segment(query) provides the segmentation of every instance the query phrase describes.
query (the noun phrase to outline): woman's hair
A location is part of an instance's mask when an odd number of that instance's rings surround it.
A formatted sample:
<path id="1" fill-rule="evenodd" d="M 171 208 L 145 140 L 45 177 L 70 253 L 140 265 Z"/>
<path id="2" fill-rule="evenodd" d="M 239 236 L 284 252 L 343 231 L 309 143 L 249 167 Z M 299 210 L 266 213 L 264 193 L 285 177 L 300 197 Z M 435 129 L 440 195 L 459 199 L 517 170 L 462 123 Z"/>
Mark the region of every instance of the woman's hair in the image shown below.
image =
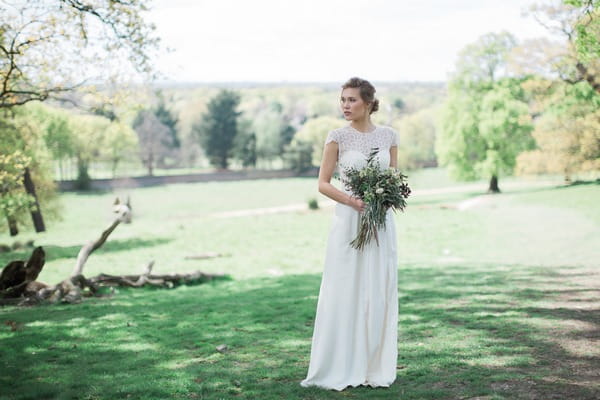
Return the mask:
<path id="1" fill-rule="evenodd" d="M 379 100 L 374 97 L 376 91 L 373 85 L 369 81 L 356 77 L 351 77 L 347 82 L 342 85 L 342 89 L 353 88 L 359 88 L 361 97 L 364 102 L 372 104 L 370 111 L 370 115 L 378 110 L 379 106 Z"/>

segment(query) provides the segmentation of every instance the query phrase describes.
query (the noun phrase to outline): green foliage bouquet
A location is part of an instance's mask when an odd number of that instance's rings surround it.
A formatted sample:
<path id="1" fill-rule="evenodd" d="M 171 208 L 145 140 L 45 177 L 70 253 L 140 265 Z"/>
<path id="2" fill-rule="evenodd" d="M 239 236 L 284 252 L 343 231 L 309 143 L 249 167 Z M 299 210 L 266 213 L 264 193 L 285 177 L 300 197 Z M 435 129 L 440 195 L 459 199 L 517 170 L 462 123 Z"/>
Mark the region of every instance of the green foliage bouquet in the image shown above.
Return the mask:
<path id="1" fill-rule="evenodd" d="M 367 159 L 367 165 L 360 169 L 353 167 L 344 168 L 345 177 L 344 186 L 367 204 L 364 212 L 360 214 L 359 229 L 358 236 L 349 244 L 356 249 L 361 250 L 374 238 L 379 246 L 377 230 L 385 227 L 386 214 L 388 209 L 403 211 L 406 205 L 406 198 L 410 195 L 411 191 L 406 181 L 406 176 L 394 168 L 382 169 L 375 158 L 379 148 L 373 148 Z"/>

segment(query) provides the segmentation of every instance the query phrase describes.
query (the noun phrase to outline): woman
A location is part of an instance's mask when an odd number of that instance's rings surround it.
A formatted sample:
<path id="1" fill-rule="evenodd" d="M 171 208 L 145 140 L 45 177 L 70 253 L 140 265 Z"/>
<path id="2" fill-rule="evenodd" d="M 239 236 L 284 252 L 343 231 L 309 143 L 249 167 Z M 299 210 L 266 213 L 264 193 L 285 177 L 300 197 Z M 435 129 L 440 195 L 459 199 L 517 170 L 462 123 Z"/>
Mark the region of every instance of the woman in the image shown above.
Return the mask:
<path id="1" fill-rule="evenodd" d="M 378 148 L 377 158 L 381 166 L 395 168 L 397 164 L 397 134 L 391 128 L 373 125 L 370 115 L 377 111 L 379 102 L 374 96 L 376 90 L 368 81 L 358 78 L 352 78 L 342 86 L 341 107 L 345 118 L 351 124 L 328 133 L 318 179 L 319 191 L 337 202 L 332 226 L 329 237 L 313 332 L 310 364 L 307 376 L 300 384 L 305 387 L 314 386 L 329 389 L 342 390 L 349 386 L 367 385 L 374 387 L 389 387 L 396 379 L 397 353 L 397 327 L 398 315 L 396 234 L 392 211 L 388 210 L 385 230 L 378 231 L 378 243 L 372 241 L 360 252 L 349 245 L 358 232 L 359 214 L 365 207 L 365 203 L 346 190 L 339 190 L 331 184 L 331 178 L 337 165 L 343 181 L 345 167 L 354 166 L 359 168 L 366 166 L 366 159 L 373 148 Z"/>

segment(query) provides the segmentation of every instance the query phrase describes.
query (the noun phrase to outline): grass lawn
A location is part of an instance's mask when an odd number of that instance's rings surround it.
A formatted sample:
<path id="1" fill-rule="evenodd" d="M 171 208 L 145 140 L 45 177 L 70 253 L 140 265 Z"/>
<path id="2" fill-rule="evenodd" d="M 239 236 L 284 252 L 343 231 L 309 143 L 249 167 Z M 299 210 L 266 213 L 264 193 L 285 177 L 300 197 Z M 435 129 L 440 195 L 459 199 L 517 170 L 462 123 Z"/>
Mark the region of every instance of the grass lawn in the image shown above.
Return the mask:
<path id="1" fill-rule="evenodd" d="M 90 257 L 83 273 L 138 273 L 149 260 L 156 260 L 155 273 L 202 271 L 228 273 L 232 279 L 173 289 L 120 289 L 110 297 L 87 299 L 80 305 L 55 305 L 30 308 L 0 307 L 0 399 L 482 399 L 596 399 L 600 397 L 600 185 L 594 184 L 559 187 L 520 180 L 507 181 L 502 195 L 482 195 L 486 182 L 454 188 L 443 182 L 439 191 L 432 190 L 435 179 L 424 173 L 406 212 L 396 216 L 399 245 L 399 365 L 397 381 L 388 389 L 354 388 L 339 392 L 299 387 L 308 367 L 312 331 L 326 239 L 333 209 L 221 218 L 215 213 L 304 203 L 316 195 L 314 179 L 295 179 L 178 185 L 130 190 L 135 214 L 133 224 L 119 226 L 104 246 Z M 61 194 L 64 220 L 51 224 L 49 234 L 23 233 L 19 240 L 34 239 L 47 250 L 48 263 L 39 279 L 54 284 L 69 275 L 81 244 L 98 236 L 111 219 L 110 206 L 114 193 L 74 194 Z M 206 260 L 185 260 L 185 256 L 209 251 L 221 253 L 225 256 Z M 0 253 L 0 264 L 27 256 L 27 252 Z M 12 243 L 3 233 L 0 243 Z M 222 353 L 215 347 L 227 345 Z"/>

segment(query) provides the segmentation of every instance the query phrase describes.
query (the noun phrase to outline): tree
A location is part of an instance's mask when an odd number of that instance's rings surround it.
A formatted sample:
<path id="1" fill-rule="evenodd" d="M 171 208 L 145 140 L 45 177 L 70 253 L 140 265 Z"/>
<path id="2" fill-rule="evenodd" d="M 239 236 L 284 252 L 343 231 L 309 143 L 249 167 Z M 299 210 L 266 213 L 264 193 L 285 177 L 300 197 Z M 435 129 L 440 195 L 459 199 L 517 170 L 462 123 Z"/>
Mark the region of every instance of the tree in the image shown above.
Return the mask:
<path id="1" fill-rule="evenodd" d="M 403 168 L 415 169 L 416 168 L 437 166 L 437 160 L 435 152 L 436 126 L 436 117 L 439 112 L 439 106 L 419 110 L 418 112 L 404 116 L 398 123 L 394 125 L 401 134 L 401 145 L 398 150 L 399 165 Z"/>
<path id="2" fill-rule="evenodd" d="M 500 174 L 512 174 L 518 153 L 531 147 L 532 143 L 530 133 L 532 125 L 520 80 L 507 77 L 507 57 L 517 41 L 509 34 L 505 32 L 500 34 L 489 33 L 483 36 L 476 42 L 468 46 L 460 53 L 455 76 L 449 85 L 448 96 L 442 113 L 441 130 L 436 142 L 436 152 L 441 163 L 448 166 L 452 176 L 459 179 L 474 179 L 480 177 L 486 177 L 490 179 L 488 191 L 495 193 L 499 192 L 498 181 Z"/>
<path id="3" fill-rule="evenodd" d="M 300 140 L 293 140 L 290 144 L 285 147 L 284 158 L 289 167 L 296 172 L 301 173 L 310 170 L 313 166 L 313 147 L 312 143 Z"/>
<path id="4" fill-rule="evenodd" d="M 517 172 L 521 174 L 557 173 L 562 174 L 567 182 L 571 181 L 571 177 L 574 173 L 600 170 L 600 96 L 585 82 L 581 82 L 575 85 L 563 85 L 554 93 L 544 112 L 536 122 L 533 134 L 537 145 L 535 149 L 520 154 L 517 160 Z"/>
<path id="5" fill-rule="evenodd" d="M 133 128 L 137 134 L 140 152 L 142 161 L 147 168 L 149 177 L 153 175 L 154 167 L 158 159 L 162 157 L 169 152 L 169 148 L 165 144 L 170 136 L 169 128 L 160 121 L 152 111 L 144 110 L 139 112 L 133 124 Z"/>
<path id="6" fill-rule="evenodd" d="M 55 196 L 55 188 L 49 166 L 49 153 L 44 144 L 42 129 L 34 123 L 34 119 L 26 108 L 15 111 L 13 118 L 7 119 L 0 119 L 0 210 L 8 222 L 11 235 L 18 235 L 18 224 L 24 222 L 25 215 L 30 214 L 36 231 L 41 232 L 45 230 L 44 220 L 42 216 L 42 208 L 53 216 L 54 210 L 52 203 Z"/>
<path id="7" fill-rule="evenodd" d="M 574 22 L 574 30 L 573 41 L 577 53 L 580 59 L 586 62 L 600 59 L 600 1 L 596 0 L 564 0 L 564 4 L 576 7 L 580 12 L 580 17 Z"/>
<path id="8" fill-rule="evenodd" d="M 280 137 L 279 146 L 280 154 L 284 152 L 285 147 L 290 144 L 296 132 L 296 130 L 289 122 L 286 117 L 283 126 L 280 131 Z"/>
<path id="9" fill-rule="evenodd" d="M 23 189 L 23 184 L 25 169 L 29 167 L 31 160 L 20 148 L 17 138 L 19 134 L 18 130 L 14 125 L 0 119 L 0 134 L 2 146 L 0 150 L 0 210 L 8 222 L 9 231 L 11 236 L 15 236 L 19 233 L 17 221 L 18 215 L 31 208 L 34 203 L 32 198 Z"/>
<path id="10" fill-rule="evenodd" d="M 42 101 L 69 91 L 82 85 L 87 81 L 102 81 L 128 75 L 133 72 L 150 73 L 152 69 L 150 54 L 158 45 L 158 39 L 154 34 L 155 26 L 143 20 L 143 13 L 148 10 L 149 0 L 98 0 L 93 2 L 76 0 L 30 0 L 0 3 L 0 108 L 10 108 L 35 100 Z"/>
<path id="11" fill-rule="evenodd" d="M 109 120 L 102 116 L 87 114 L 72 114 L 69 118 L 69 128 L 73 135 L 73 144 L 77 167 L 77 175 L 75 187 L 80 190 L 88 190 L 90 187 L 91 177 L 89 174 L 89 169 L 91 162 L 100 160 L 104 147 L 104 141 L 105 133 L 110 124 Z"/>
<path id="12" fill-rule="evenodd" d="M 299 142 L 308 143 L 312 146 L 312 166 L 319 166 L 322 158 L 325 141 L 329 131 L 342 127 L 344 124 L 343 120 L 336 118 L 325 116 L 308 120 L 297 132 L 291 144 L 292 148 L 301 146 Z"/>
<path id="13" fill-rule="evenodd" d="M 509 54 L 516 45 L 516 40 L 513 35 L 507 32 L 491 33 L 483 35 L 475 42 L 465 47 L 459 54 L 454 75 L 452 84 L 461 87 L 465 89 L 478 91 L 489 89 L 494 82 L 501 77 L 506 75 L 507 59 Z"/>
<path id="14" fill-rule="evenodd" d="M 71 128 L 69 113 L 64 110 L 52 107 L 35 101 L 24 106 L 23 111 L 26 110 L 27 117 L 33 125 L 39 127 L 46 147 L 54 161 L 58 162 L 61 180 L 64 176 L 64 167 L 63 162 L 75 156 L 75 136 Z"/>
<path id="15" fill-rule="evenodd" d="M 238 94 L 232 91 L 222 90 L 208 103 L 207 112 L 201 116 L 201 120 L 192 128 L 199 139 L 199 141 L 211 164 L 223 169 L 227 169 L 234 147 L 234 140 L 238 132 L 238 118 L 241 113 L 236 110 L 240 102 L 240 98 Z"/>
<path id="16" fill-rule="evenodd" d="M 585 80 L 593 89 L 600 93 L 600 13 L 598 0 L 564 0 L 564 4 L 556 5 L 536 5 L 531 7 L 530 12 L 536 20 L 550 32 L 563 39 L 561 43 L 555 44 L 544 41 L 532 41 L 522 53 L 527 53 L 532 46 L 543 43 L 544 53 L 553 53 L 550 60 L 551 72 L 558 75 L 565 83 L 574 84 Z M 531 58 L 523 60 L 519 63 L 526 71 L 531 63 Z"/>
<path id="17" fill-rule="evenodd" d="M 100 156 L 109 160 L 111 164 L 111 169 L 113 178 L 116 177 L 116 173 L 119 162 L 133 155 L 138 145 L 138 142 L 135 131 L 133 131 L 131 127 L 122 122 L 112 121 L 105 131 L 103 139 L 104 144 Z"/>
<path id="18" fill-rule="evenodd" d="M 166 148 L 170 149 L 171 156 L 177 158 L 177 153 L 181 146 L 181 142 L 179 137 L 177 123 L 178 125 L 178 118 L 174 115 L 172 111 L 167 108 L 163 95 L 159 91 L 158 96 L 158 103 L 153 111 L 158 120 L 169 129 L 168 134 L 163 143 Z M 166 154 L 157 160 L 159 165 L 165 165 L 165 159 L 168 155 Z"/>
<path id="19" fill-rule="evenodd" d="M 396 98 L 393 103 L 393 106 L 400 112 L 404 110 L 405 106 L 405 101 L 400 98 Z"/>
<path id="20" fill-rule="evenodd" d="M 266 107 L 254 116 L 252 127 L 257 137 L 257 152 L 259 157 L 264 160 L 271 161 L 280 156 L 283 147 L 282 134 L 286 126 L 284 118 L 281 112 L 281 107 L 277 102 Z"/>
<path id="21" fill-rule="evenodd" d="M 535 6 L 530 10 L 536 20 L 557 37 L 559 41 L 552 42 L 545 40 L 531 41 L 520 47 L 513 58 L 513 66 L 521 73 L 533 74 L 525 84 L 533 99 L 533 113 L 537 116 L 533 133 L 537 147 L 520 155 L 517 161 L 517 172 L 521 174 L 536 173 L 559 173 L 564 175 L 566 181 L 570 181 L 572 174 L 598 168 L 598 149 L 600 142 L 598 131 L 600 102 L 600 16 L 598 8 L 598 1 L 565 0 L 561 5 L 543 5 Z M 546 68 L 531 68 L 532 65 L 542 65 Z"/>
<path id="22" fill-rule="evenodd" d="M 483 99 L 479 115 L 480 120 L 478 126 L 479 133 L 485 144 L 485 153 L 480 154 L 484 156 L 475 163 L 474 167 L 478 176 L 491 176 L 489 192 L 499 192 L 498 177 L 502 174 L 512 174 L 516 163 L 516 158 L 521 152 L 532 148 L 534 144 L 530 134 L 533 128 L 527 104 L 522 101 L 522 97 L 511 92 L 511 88 L 500 86 L 495 90 L 488 92 Z"/>
<path id="23" fill-rule="evenodd" d="M 256 167 L 257 157 L 256 134 L 251 129 L 251 122 L 247 120 L 241 120 L 239 125 L 239 131 L 234 140 L 234 157 L 241 162 L 243 167 Z"/>

